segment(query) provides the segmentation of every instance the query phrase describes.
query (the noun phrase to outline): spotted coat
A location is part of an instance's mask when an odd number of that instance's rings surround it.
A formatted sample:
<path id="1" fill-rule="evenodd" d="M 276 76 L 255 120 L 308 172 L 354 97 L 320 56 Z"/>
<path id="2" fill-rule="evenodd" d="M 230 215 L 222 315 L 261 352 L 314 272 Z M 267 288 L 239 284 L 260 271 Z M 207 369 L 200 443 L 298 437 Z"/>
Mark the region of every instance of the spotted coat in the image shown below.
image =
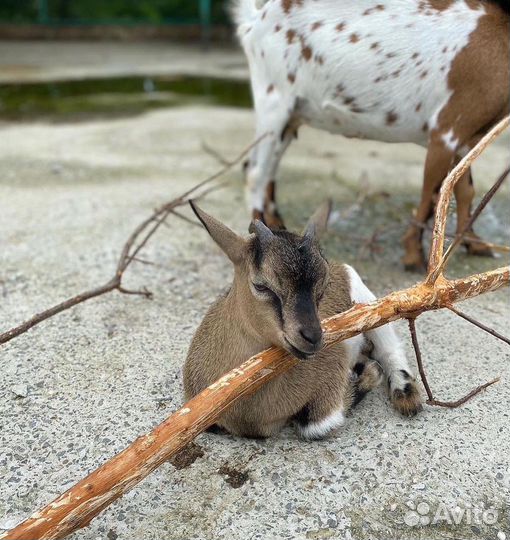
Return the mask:
<path id="1" fill-rule="evenodd" d="M 388 142 L 413 142 L 428 148 L 422 197 L 416 216 L 417 221 L 424 222 L 431 216 L 434 195 L 448 171 L 509 108 L 509 13 L 495 1 L 479 0 L 311 0 L 239 0 L 233 4 L 238 36 L 248 59 L 256 116 L 257 136 L 270 133 L 253 151 L 247 170 L 247 199 L 255 217 L 263 217 L 268 224 L 276 227 L 282 225 L 274 200 L 274 179 L 281 156 L 302 124 L 350 137 L 365 138 Z M 414 268 L 423 264 L 421 241 L 422 228 L 412 225 L 404 238 L 406 266 Z M 468 218 L 474 194 L 469 172 L 456 189 L 459 229 Z M 486 253 L 489 249 L 480 240 L 468 246 L 473 252 Z"/>

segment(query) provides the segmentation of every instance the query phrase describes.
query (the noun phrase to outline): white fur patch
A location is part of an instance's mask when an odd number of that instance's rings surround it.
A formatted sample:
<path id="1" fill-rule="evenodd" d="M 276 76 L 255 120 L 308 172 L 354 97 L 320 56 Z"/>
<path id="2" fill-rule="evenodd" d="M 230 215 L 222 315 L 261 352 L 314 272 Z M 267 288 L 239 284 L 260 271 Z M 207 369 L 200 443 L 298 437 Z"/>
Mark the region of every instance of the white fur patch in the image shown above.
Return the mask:
<path id="1" fill-rule="evenodd" d="M 319 439 L 325 436 L 334 430 L 342 426 L 345 422 L 344 409 L 339 409 L 318 422 L 310 423 L 304 427 L 300 427 L 299 429 L 301 436 L 307 439 Z"/>
<path id="2" fill-rule="evenodd" d="M 402 369 L 413 376 L 413 372 L 409 365 L 402 345 L 394 329 L 394 323 L 390 323 L 365 333 L 366 337 L 371 341 L 374 346 L 371 356 L 380 363 L 387 377 L 391 376 L 392 388 L 404 388 L 408 381 L 401 372 Z M 375 295 L 370 291 L 354 268 L 348 265 L 344 265 L 349 275 L 351 300 L 357 303 L 369 303 L 376 299 Z"/>
<path id="3" fill-rule="evenodd" d="M 350 292 L 351 300 L 357 303 L 368 303 L 373 301 L 377 298 L 375 296 L 365 284 L 359 275 L 353 267 L 349 265 L 345 264 L 344 267 L 347 271 L 350 281 Z"/>
<path id="4" fill-rule="evenodd" d="M 456 138 L 453 129 L 450 129 L 447 133 L 443 134 L 441 138 L 443 142 L 447 148 L 454 152 L 457 150 L 459 142 L 458 138 Z"/>

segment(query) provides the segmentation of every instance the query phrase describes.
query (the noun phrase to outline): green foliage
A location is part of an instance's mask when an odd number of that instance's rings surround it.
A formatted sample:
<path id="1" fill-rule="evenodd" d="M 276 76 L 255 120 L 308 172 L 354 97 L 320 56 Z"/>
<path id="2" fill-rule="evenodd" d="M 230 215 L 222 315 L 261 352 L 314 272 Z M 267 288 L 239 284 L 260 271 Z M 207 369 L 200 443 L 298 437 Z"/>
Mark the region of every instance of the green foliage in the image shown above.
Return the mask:
<path id="1" fill-rule="evenodd" d="M 54 0 L 0 0 L 0 20 L 11 22 L 37 22 L 40 6 L 47 5 L 47 13 L 51 22 L 92 22 L 96 23 L 107 22 L 145 23 L 160 24 L 167 22 L 197 22 L 199 18 L 199 0 Z M 213 23 L 228 23 L 228 18 L 225 8 L 227 0 L 211 0 L 212 18 Z"/>
<path id="2" fill-rule="evenodd" d="M 37 2 L 34 0 L 0 0 L 0 21 L 19 22 L 26 22 L 35 21 L 37 17 Z"/>

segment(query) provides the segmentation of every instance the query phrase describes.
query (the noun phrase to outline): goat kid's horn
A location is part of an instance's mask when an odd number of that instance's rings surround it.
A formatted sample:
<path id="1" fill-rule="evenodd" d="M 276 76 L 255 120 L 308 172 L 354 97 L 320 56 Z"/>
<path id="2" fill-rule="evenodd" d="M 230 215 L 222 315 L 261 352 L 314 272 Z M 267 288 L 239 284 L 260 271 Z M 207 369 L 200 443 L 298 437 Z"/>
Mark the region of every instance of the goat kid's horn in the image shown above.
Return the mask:
<path id="1" fill-rule="evenodd" d="M 308 224 L 305 230 L 303 237 L 306 242 L 311 242 L 315 239 L 316 235 L 316 226 L 314 222 Z"/>
<path id="2" fill-rule="evenodd" d="M 249 228 L 249 232 L 255 234 L 263 246 L 267 245 L 273 240 L 274 236 L 273 232 L 261 221 L 257 219 L 257 220 L 252 221 Z"/>
<path id="3" fill-rule="evenodd" d="M 329 198 L 319 207 L 310 219 L 306 227 L 303 235 L 304 239 L 304 244 L 312 243 L 315 239 L 321 236 L 325 232 L 332 208 L 332 202 Z"/>

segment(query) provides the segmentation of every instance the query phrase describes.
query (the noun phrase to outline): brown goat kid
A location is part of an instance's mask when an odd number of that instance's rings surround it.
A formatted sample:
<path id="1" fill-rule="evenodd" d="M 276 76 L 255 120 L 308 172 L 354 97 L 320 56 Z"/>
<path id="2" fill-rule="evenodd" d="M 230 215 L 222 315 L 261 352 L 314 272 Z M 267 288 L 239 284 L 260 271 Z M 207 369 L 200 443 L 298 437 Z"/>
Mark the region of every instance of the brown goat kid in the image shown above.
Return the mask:
<path id="1" fill-rule="evenodd" d="M 211 306 L 193 338 L 184 367 L 184 383 L 186 399 L 190 399 L 223 375 L 250 357 L 273 345 L 282 347 L 300 361 L 294 368 L 271 381 L 252 396 L 237 401 L 218 421 L 218 425 L 235 435 L 253 437 L 266 437 L 276 434 L 289 420 L 295 420 L 299 433 L 306 439 L 322 438 L 341 426 L 349 408 L 380 383 L 384 371 L 391 401 L 397 410 L 411 417 L 421 409 L 421 397 L 399 341 L 390 324 L 322 350 L 321 319 L 350 308 L 354 302 L 367 303 L 375 298 L 352 267 L 336 263 L 328 263 L 321 253 L 318 238 L 326 227 L 330 206 L 322 206 L 311 219 L 303 235 L 282 231 L 272 231 L 257 219 L 250 226 L 251 236 L 243 238 L 192 204 L 193 209 L 210 235 L 233 263 L 235 271 L 232 287 Z M 370 358 L 364 354 L 371 342 Z"/>

